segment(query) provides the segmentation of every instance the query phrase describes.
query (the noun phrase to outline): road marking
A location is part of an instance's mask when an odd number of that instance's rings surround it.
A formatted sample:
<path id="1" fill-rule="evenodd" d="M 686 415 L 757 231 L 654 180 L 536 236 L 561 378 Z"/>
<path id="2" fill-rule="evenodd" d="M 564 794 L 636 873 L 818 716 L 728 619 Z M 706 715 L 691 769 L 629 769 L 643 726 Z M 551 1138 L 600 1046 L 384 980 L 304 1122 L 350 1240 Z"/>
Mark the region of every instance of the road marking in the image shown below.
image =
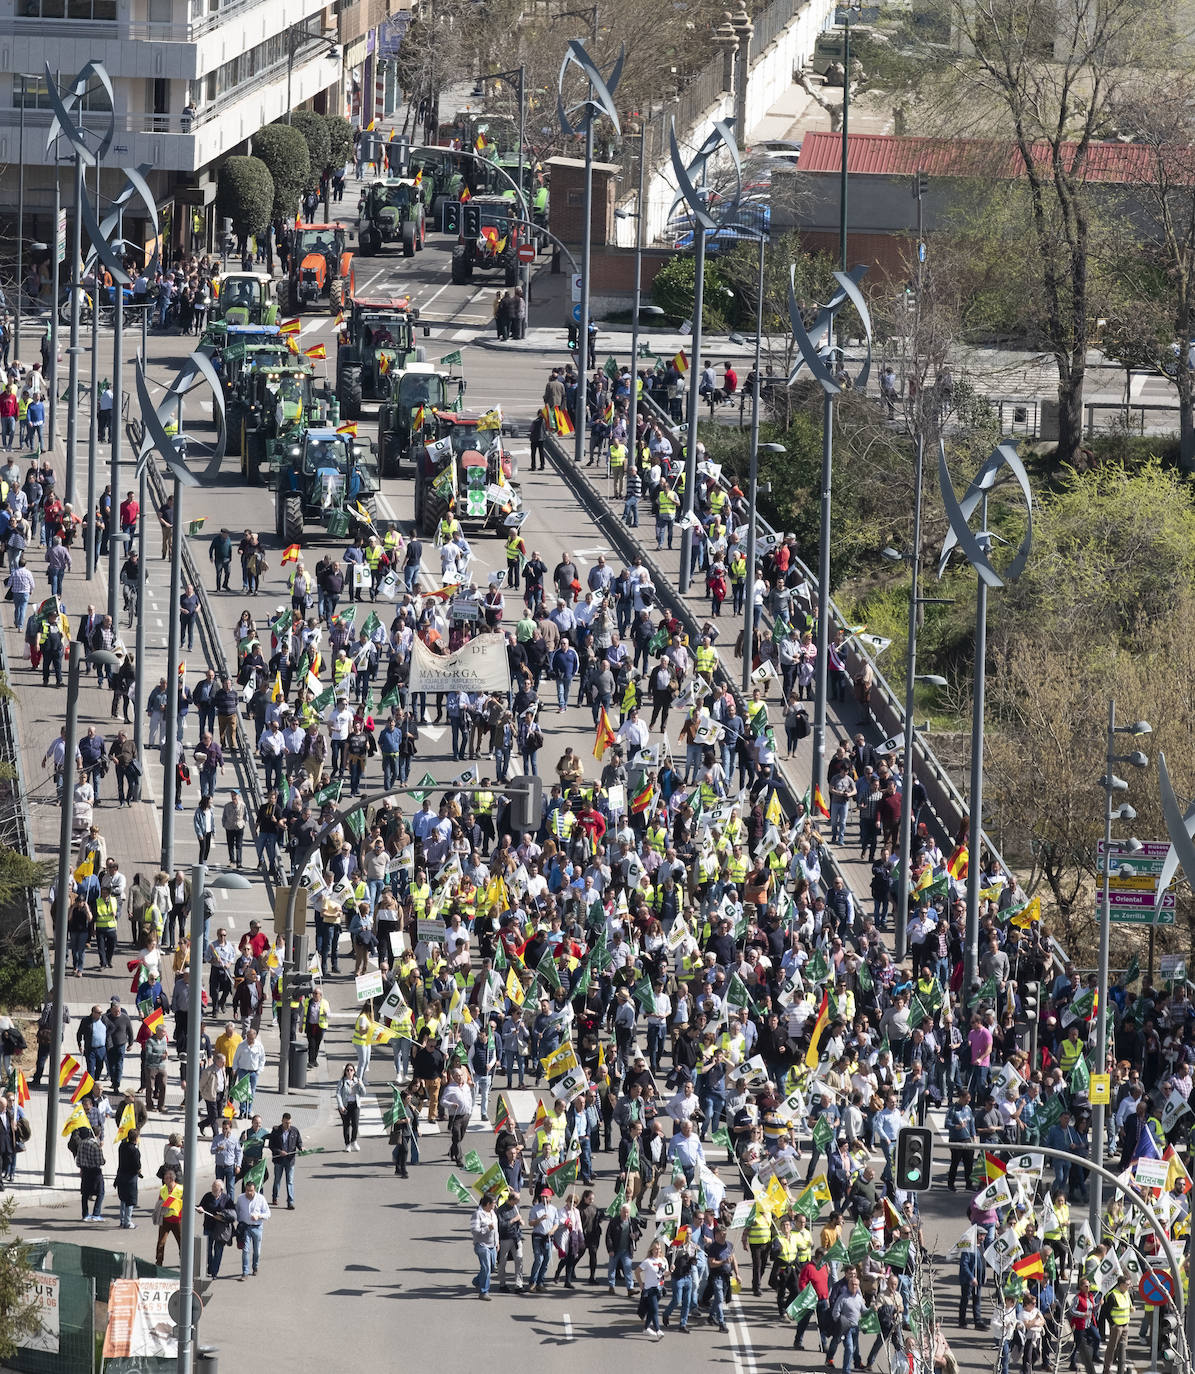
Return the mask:
<path id="1" fill-rule="evenodd" d="M 156 626 L 160 628 L 162 627 L 164 622 L 162 618 L 156 618 L 155 621 Z"/>
<path id="2" fill-rule="evenodd" d="M 564 1342 L 571 1342 L 574 1338 L 570 1313 L 566 1312 L 562 1314 L 562 1319 L 564 1334 Z"/>
<path id="3" fill-rule="evenodd" d="M 730 1305 L 734 1313 L 728 1324 L 731 1340 L 731 1349 L 737 1374 L 757 1374 L 758 1367 L 750 1340 L 748 1326 L 737 1295 Z"/>

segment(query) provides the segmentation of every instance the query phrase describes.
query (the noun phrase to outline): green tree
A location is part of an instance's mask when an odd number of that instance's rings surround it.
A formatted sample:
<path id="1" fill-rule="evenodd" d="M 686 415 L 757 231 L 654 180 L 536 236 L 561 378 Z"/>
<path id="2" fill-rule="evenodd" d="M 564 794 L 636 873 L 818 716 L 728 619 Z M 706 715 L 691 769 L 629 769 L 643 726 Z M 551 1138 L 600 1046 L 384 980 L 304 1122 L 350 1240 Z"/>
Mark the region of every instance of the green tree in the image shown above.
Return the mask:
<path id="1" fill-rule="evenodd" d="M 264 233 L 268 227 L 274 202 L 274 183 L 268 167 L 260 157 L 229 157 L 219 171 L 216 201 L 218 215 L 231 219 L 234 231 L 242 250 L 248 237 Z"/>
<path id="2" fill-rule="evenodd" d="M 348 120 L 339 115 L 330 115 L 325 117 L 330 147 L 328 160 L 335 169 L 344 165 L 352 155 L 353 145 L 353 130 Z"/>
<path id="3" fill-rule="evenodd" d="M 693 318 L 695 278 L 695 257 L 691 253 L 676 257 L 657 273 L 652 285 L 652 302 L 663 310 L 673 324 Z M 707 256 L 704 273 L 703 328 L 721 333 L 734 321 L 736 310 L 734 293 L 720 270 L 718 263 Z"/>
<path id="4" fill-rule="evenodd" d="M 305 189 L 317 189 L 321 175 L 331 160 L 331 147 L 330 136 L 324 116 L 312 110 L 299 110 L 292 113 L 290 127 L 299 131 L 306 141 L 309 161 L 309 169 Z"/>
<path id="5" fill-rule="evenodd" d="M 41 1321 L 38 1306 L 30 1294 L 29 1284 L 33 1273 L 27 1246 L 9 1239 L 12 1219 L 16 1205 L 15 1198 L 9 1197 L 0 1204 L 0 1361 L 9 1360 L 26 1340 L 40 1331 Z"/>
<path id="6" fill-rule="evenodd" d="M 307 141 L 299 129 L 284 125 L 276 124 L 262 127 L 254 136 L 252 142 L 253 155 L 265 163 L 273 182 L 274 192 L 270 219 L 289 223 L 294 220 L 303 192 L 307 186 L 311 167 Z"/>

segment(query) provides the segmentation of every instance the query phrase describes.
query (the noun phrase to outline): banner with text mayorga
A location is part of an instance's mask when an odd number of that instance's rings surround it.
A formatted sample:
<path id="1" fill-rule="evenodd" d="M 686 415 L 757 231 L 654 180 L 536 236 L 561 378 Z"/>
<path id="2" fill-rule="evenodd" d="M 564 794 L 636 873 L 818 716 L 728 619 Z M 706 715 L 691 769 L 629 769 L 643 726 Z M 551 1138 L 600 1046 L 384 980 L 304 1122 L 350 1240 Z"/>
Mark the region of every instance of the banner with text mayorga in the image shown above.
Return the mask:
<path id="1" fill-rule="evenodd" d="M 414 642 L 410 670 L 410 691 L 415 692 L 443 692 L 448 691 L 509 693 L 510 677 L 505 638 L 499 634 L 485 634 L 474 638 L 453 654 L 437 655 L 417 638 Z"/>

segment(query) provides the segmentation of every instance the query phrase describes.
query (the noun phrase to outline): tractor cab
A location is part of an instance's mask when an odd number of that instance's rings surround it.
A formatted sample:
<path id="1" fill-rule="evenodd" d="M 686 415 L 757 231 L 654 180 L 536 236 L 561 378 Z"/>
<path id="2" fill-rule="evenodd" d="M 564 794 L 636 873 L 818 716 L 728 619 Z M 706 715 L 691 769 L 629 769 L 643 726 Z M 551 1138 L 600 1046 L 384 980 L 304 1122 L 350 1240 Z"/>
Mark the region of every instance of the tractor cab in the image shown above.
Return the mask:
<path id="1" fill-rule="evenodd" d="M 519 278 L 518 245 L 527 237 L 519 223 L 519 210 L 512 202 L 499 195 L 475 195 L 459 206 L 459 240 L 453 251 L 451 267 L 452 280 L 456 285 L 471 281 L 474 271 L 502 271 L 506 286 L 517 286 Z"/>
<path id="2" fill-rule="evenodd" d="M 314 428 L 303 431 L 292 442 L 280 448 L 272 473 L 276 490 L 276 532 L 289 543 L 298 540 L 306 523 L 321 523 L 333 538 L 345 536 L 353 522 L 372 523 L 379 483 L 377 464 L 371 445 L 360 445 L 352 434 L 329 428 Z"/>
<path id="3" fill-rule="evenodd" d="M 418 463 L 415 498 L 416 520 L 427 535 L 432 533 L 450 504 L 463 528 L 477 531 L 490 530 L 502 534 L 522 521 L 521 495 L 513 480 L 513 465 L 510 453 L 503 446 L 498 413 L 434 412 L 436 438 L 424 444 Z"/>
<path id="4" fill-rule="evenodd" d="M 232 272 L 218 279 L 215 316 L 230 326 L 273 325 L 277 323 L 277 304 L 271 299 L 272 279 L 267 273 Z"/>
<path id="5" fill-rule="evenodd" d="M 367 256 L 378 252 L 383 245 L 401 243 L 404 255 L 408 257 L 422 249 L 426 234 L 423 184 L 412 178 L 390 178 L 376 181 L 363 192 L 359 208 L 358 240 L 361 253 Z"/>
<path id="6" fill-rule="evenodd" d="M 354 297 L 344 323 L 337 358 L 337 392 L 345 419 L 360 419 L 362 399 L 384 399 L 389 393 L 388 374 L 424 357 L 424 348 L 415 346 L 414 331 L 419 312 L 405 297 Z"/>
<path id="7" fill-rule="evenodd" d="M 449 201 L 458 200 L 466 185 L 465 164 L 470 160 L 462 158 L 452 147 L 413 150 L 408 161 L 407 172 L 410 177 L 419 181 L 425 203 L 430 206 L 431 224 L 438 229 L 443 223 L 443 208 Z"/>
<path id="8" fill-rule="evenodd" d="M 388 377 L 390 389 L 379 410 L 378 449 L 382 476 L 387 479 L 400 476 L 404 461 L 413 462 L 413 451 L 427 441 L 437 438 L 437 412 L 456 412 L 461 405 L 466 386 L 465 379 L 435 371 L 432 363 L 413 362 L 400 372 L 391 372 Z"/>
<path id="9" fill-rule="evenodd" d="M 352 254 L 347 250 L 348 226 L 338 222 L 319 225 L 296 224 L 293 235 L 287 292 L 289 309 L 298 312 L 326 297 L 333 313 L 339 313 L 352 290 Z"/>
<path id="10" fill-rule="evenodd" d="M 267 468 L 276 460 L 278 445 L 289 444 L 307 426 L 324 427 L 338 423 L 339 413 L 334 395 L 315 377 L 312 365 L 307 360 L 291 358 L 291 365 L 272 368 L 257 368 L 244 376 L 240 395 L 241 405 L 240 449 L 243 473 L 252 484 L 260 481 L 263 468 Z"/>

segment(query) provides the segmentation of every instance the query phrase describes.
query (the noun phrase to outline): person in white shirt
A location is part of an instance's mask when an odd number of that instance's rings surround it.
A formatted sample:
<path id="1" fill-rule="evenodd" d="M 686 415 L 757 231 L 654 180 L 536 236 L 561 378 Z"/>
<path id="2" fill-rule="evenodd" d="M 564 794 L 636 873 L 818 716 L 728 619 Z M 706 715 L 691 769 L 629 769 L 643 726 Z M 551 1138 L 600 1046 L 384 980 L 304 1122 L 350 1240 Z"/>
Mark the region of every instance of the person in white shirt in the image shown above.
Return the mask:
<path id="1" fill-rule="evenodd" d="M 242 1118 L 251 1118 L 253 1114 L 253 1100 L 256 1090 L 258 1076 L 265 1066 L 266 1058 L 265 1047 L 261 1044 L 256 1028 L 250 1027 L 246 1036 L 238 1046 L 234 1055 L 232 1066 L 232 1079 L 233 1085 L 246 1076 L 249 1081 L 250 1095 L 248 1100 L 238 1102 L 238 1115 Z"/>
<path id="2" fill-rule="evenodd" d="M 551 1253 L 551 1238 L 560 1225 L 559 1213 L 552 1202 L 553 1194 L 550 1188 L 545 1187 L 541 1191 L 539 1198 L 531 1210 L 528 1219 L 532 1234 L 533 1260 L 529 1278 L 528 1292 L 546 1292 L 545 1280 Z"/>
<path id="3" fill-rule="evenodd" d="M 264 1196 L 258 1192 L 255 1184 L 251 1181 L 246 1183 L 244 1192 L 237 1200 L 236 1208 L 239 1238 L 243 1240 L 242 1261 L 242 1273 L 238 1281 L 243 1282 L 250 1274 L 257 1275 L 259 1266 L 264 1223 L 271 1215 L 270 1208 Z"/>
<path id="4" fill-rule="evenodd" d="M 487 1193 L 473 1214 L 470 1226 L 470 1235 L 479 1264 L 479 1272 L 472 1282 L 481 1300 L 490 1301 L 489 1289 L 491 1277 L 497 1260 L 498 1226 L 493 1195 Z"/>
<path id="5" fill-rule="evenodd" d="M 473 1090 L 466 1078 L 464 1069 L 458 1066 L 451 1070 L 448 1083 L 441 1091 L 439 1101 L 446 1114 L 451 1139 L 450 1143 L 449 1158 L 459 1165 L 463 1165 L 461 1145 L 473 1108 Z"/>

